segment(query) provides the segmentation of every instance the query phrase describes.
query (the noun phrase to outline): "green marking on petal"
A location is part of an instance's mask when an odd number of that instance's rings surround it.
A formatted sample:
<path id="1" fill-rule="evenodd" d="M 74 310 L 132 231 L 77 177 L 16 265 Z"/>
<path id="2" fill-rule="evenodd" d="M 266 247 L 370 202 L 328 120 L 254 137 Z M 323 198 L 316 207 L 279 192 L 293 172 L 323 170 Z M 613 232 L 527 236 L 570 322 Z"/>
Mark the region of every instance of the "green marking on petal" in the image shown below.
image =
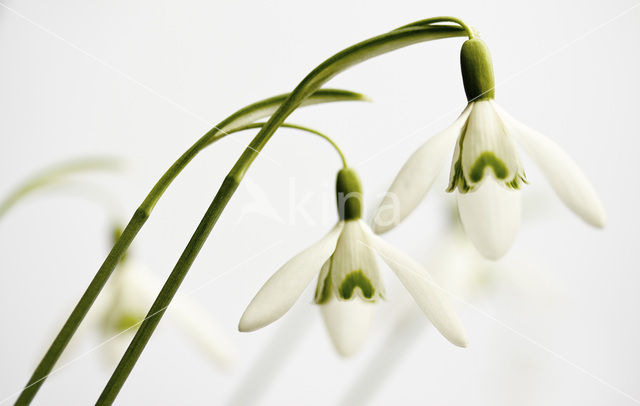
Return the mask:
<path id="1" fill-rule="evenodd" d="M 330 297 L 330 293 L 332 288 L 331 271 L 329 271 L 324 279 L 325 280 L 319 280 L 317 285 L 314 299 L 316 304 L 321 305 L 327 303 Z"/>
<path id="2" fill-rule="evenodd" d="M 462 165 L 463 144 L 466 134 L 469 122 L 468 117 L 465 123 L 460 136 L 457 142 L 458 154 L 458 158 L 455 162 L 453 167 L 454 174 L 448 187 L 446 191 L 449 192 L 453 192 L 457 187 L 460 193 L 465 193 L 471 190 L 470 186 L 467 182 L 463 172 Z"/>
<path id="3" fill-rule="evenodd" d="M 472 189 L 468 184 L 463 174 L 462 168 L 461 159 L 458 159 L 454 165 L 454 175 L 449 186 L 446 191 L 451 192 L 455 191 L 457 186 L 460 192 L 461 193 L 465 193 Z"/>
<path id="4" fill-rule="evenodd" d="M 526 177 L 523 172 L 523 174 L 521 175 L 517 175 L 514 179 L 510 181 L 505 183 L 507 187 L 512 189 L 517 190 L 519 189 L 522 183 L 527 184 L 528 182 L 526 179 Z"/>
<path id="5" fill-rule="evenodd" d="M 129 312 L 125 312 L 116 319 L 114 324 L 115 330 L 119 332 L 126 330 L 135 326 L 143 320 L 145 316 L 141 316 L 137 314 Z"/>
<path id="6" fill-rule="evenodd" d="M 355 289 L 359 287 L 365 299 L 371 299 L 375 292 L 375 290 L 371 282 L 361 270 L 356 270 L 346 275 L 339 288 L 338 291 L 341 298 L 347 300 L 351 298 Z"/>
<path id="7" fill-rule="evenodd" d="M 478 157 L 472 167 L 469 175 L 471 180 L 476 183 L 481 181 L 483 177 L 485 168 L 490 165 L 497 179 L 505 179 L 508 175 L 508 170 L 503 161 L 496 157 L 494 153 L 489 151 L 485 151 Z"/>

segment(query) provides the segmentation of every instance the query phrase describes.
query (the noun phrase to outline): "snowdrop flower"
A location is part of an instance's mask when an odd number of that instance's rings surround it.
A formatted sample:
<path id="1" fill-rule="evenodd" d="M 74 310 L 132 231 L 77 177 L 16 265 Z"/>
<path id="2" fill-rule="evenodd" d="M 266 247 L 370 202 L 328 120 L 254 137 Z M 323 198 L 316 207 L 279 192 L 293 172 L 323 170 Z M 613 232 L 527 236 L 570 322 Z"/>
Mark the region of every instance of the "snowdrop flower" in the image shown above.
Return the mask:
<path id="1" fill-rule="evenodd" d="M 603 228 L 605 221 L 605 212 L 593 188 L 574 162 L 557 144 L 514 119 L 501 109 L 494 100 L 494 79 L 491 59 L 487 46 L 480 39 L 469 39 L 463 45 L 461 51 L 461 69 L 466 95 L 469 103 L 457 120 L 448 128 L 430 139 L 410 157 L 397 176 L 378 210 L 375 220 L 375 232 L 382 233 L 391 229 L 406 217 L 422 200 L 444 164 L 448 153 L 455 145 L 448 192 L 456 192 L 460 214 L 466 233 L 481 254 L 490 259 L 498 259 L 506 253 L 514 240 L 519 226 L 521 209 L 519 190 L 526 181 L 525 174 L 516 146 L 520 145 L 540 168 L 561 200 L 588 224 Z"/>
<path id="2" fill-rule="evenodd" d="M 385 295 L 376 257 L 380 256 L 395 273 L 420 307 L 435 326 L 449 341 L 458 346 L 466 346 L 465 331 L 444 293 L 420 265 L 373 233 L 361 219 L 362 209 L 361 185 L 356 172 L 346 167 L 338 173 L 336 189 L 338 209 L 340 219 L 336 226 L 321 240 L 287 262 L 265 283 L 246 309 L 239 323 L 239 330 L 245 332 L 257 330 L 273 322 L 282 316 L 292 307 L 307 285 L 317 276 L 318 280 L 314 301 L 321 306 L 323 316 L 333 343 L 341 355 L 351 355 L 359 349 L 368 331 L 371 318 L 372 304 Z"/>
<path id="3" fill-rule="evenodd" d="M 129 344 L 133 335 L 146 315 L 157 293 L 162 286 L 161 281 L 139 264 L 127 260 L 122 262 L 115 271 L 100 297 L 96 307 L 91 310 L 89 323 L 95 326 L 106 347 L 106 356 L 113 361 L 119 360 Z M 226 368 L 232 365 L 235 355 L 235 348 L 229 339 L 209 316 L 206 311 L 186 296 L 178 295 L 172 305 L 167 309 L 167 313 L 186 335 L 190 339 L 219 366 Z"/>

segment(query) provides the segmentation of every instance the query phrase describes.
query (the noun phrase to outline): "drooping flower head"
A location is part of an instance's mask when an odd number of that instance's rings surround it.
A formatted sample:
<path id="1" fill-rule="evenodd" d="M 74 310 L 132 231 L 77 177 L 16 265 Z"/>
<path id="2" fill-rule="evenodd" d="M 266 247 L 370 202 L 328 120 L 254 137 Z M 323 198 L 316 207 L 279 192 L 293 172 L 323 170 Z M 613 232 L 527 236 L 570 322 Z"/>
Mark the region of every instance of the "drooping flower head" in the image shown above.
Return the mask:
<path id="1" fill-rule="evenodd" d="M 490 53 L 485 43 L 474 37 L 464 43 L 461 50 L 461 71 L 468 105 L 453 125 L 430 139 L 409 158 L 392 184 L 375 217 L 375 231 L 382 233 L 392 228 L 405 218 L 421 201 L 445 163 L 448 151 L 454 149 L 447 192 L 456 192 L 461 219 L 467 234 L 481 254 L 490 259 L 498 259 L 506 253 L 514 241 L 519 226 L 521 211 L 519 191 L 527 181 L 516 145 L 517 142 L 539 166 L 562 201 L 586 222 L 597 227 L 603 227 L 605 220 L 604 210 L 593 188 L 570 157 L 553 142 L 515 120 L 495 103 L 495 83 Z"/>
<path id="2" fill-rule="evenodd" d="M 162 286 L 161 281 L 142 264 L 123 256 L 120 261 L 111 278 L 106 285 L 102 295 L 98 298 L 96 307 L 89 312 L 89 324 L 98 330 L 106 348 L 105 354 L 108 361 L 118 361 L 125 351 L 131 339 L 146 316 L 156 294 Z M 171 306 L 166 310 L 169 316 L 190 341 L 212 360 L 216 365 L 225 369 L 232 367 L 234 362 L 236 349 L 234 344 L 219 325 L 201 305 L 186 295 L 178 294 Z M 116 240 L 121 233 L 121 229 L 117 228 L 114 235 Z"/>
<path id="3" fill-rule="evenodd" d="M 372 315 L 372 304 L 386 296 L 378 265 L 377 256 L 381 257 L 394 272 L 432 322 L 447 339 L 458 346 L 466 346 L 466 339 L 464 329 L 449 303 L 446 296 L 421 266 L 374 234 L 362 219 L 362 191 L 359 179 L 354 169 L 344 168 L 337 174 L 336 191 L 339 219 L 337 225 L 321 240 L 287 262 L 265 283 L 244 312 L 239 324 L 239 331 L 253 331 L 268 325 L 282 316 L 290 309 L 314 277 L 318 278 L 315 294 L 315 302 L 320 305 L 324 319 L 333 342 L 340 354 L 346 356 L 355 353 L 361 346 L 368 332 Z"/>

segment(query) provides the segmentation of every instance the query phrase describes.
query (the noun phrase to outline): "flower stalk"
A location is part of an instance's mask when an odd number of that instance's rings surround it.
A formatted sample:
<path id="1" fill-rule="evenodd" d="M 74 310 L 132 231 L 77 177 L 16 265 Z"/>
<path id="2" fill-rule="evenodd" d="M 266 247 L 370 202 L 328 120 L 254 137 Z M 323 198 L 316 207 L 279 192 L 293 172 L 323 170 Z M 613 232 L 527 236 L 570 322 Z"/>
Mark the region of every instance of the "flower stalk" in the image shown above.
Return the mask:
<path id="1" fill-rule="evenodd" d="M 120 260 L 144 225 L 158 201 L 172 182 L 196 155 L 205 148 L 232 132 L 254 121 L 268 116 L 275 111 L 282 102 L 286 100 L 288 95 L 284 94 L 260 101 L 239 110 L 230 116 L 204 135 L 175 162 L 162 176 L 133 215 L 99 269 L 33 373 L 28 382 L 15 403 L 16 406 L 29 405 L 39 389 L 53 369 L 55 364 L 66 347 Z M 338 101 L 361 101 L 367 99 L 360 94 L 343 90 L 325 89 L 316 92 L 308 98 L 304 104 L 309 105 Z"/>
<path id="2" fill-rule="evenodd" d="M 130 373 L 172 299 L 222 212 L 228 203 L 248 169 L 275 132 L 292 112 L 304 103 L 306 99 L 337 74 L 368 59 L 414 44 L 434 40 L 472 35 L 470 31 L 454 21 L 455 25 L 434 25 L 429 19 L 413 24 L 409 27 L 398 29 L 369 39 L 345 49 L 326 60 L 305 77 L 280 106 L 250 143 L 226 177 L 183 252 L 157 298 L 98 400 L 97 405 L 108 405 L 112 404 Z"/>

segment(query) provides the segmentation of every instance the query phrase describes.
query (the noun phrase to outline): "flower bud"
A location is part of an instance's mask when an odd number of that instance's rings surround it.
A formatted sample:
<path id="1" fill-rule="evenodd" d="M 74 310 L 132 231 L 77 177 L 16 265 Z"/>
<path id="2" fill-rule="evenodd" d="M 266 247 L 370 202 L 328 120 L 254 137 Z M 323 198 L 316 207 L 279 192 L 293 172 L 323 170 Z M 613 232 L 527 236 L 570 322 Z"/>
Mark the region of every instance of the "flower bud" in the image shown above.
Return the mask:
<path id="1" fill-rule="evenodd" d="M 339 216 L 341 220 L 356 220 L 361 218 L 362 214 L 362 187 L 357 173 L 352 168 L 344 168 L 338 172 L 336 184 L 336 197 Z"/>
<path id="2" fill-rule="evenodd" d="M 475 38 L 465 41 L 461 49 L 460 57 L 462 76 L 466 95 L 469 102 L 495 98 L 495 83 L 492 60 L 488 47 L 482 40 Z"/>

